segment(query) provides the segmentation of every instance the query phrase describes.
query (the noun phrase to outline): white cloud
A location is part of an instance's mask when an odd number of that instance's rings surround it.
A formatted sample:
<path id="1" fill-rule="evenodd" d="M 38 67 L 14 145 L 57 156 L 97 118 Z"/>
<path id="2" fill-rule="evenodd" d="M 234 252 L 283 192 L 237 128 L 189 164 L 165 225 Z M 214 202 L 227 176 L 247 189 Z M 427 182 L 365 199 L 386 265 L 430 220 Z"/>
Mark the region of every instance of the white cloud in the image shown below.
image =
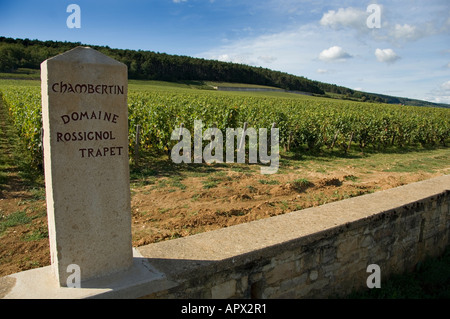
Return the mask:
<path id="1" fill-rule="evenodd" d="M 391 49 L 381 49 L 377 48 L 375 51 L 375 55 L 379 62 L 392 63 L 401 58 Z"/>
<path id="2" fill-rule="evenodd" d="M 450 104 L 450 95 L 446 96 L 442 96 L 436 97 L 435 98 L 430 100 L 432 102 L 437 103 L 441 103 Z"/>
<path id="3" fill-rule="evenodd" d="M 421 36 L 416 27 L 411 25 L 407 24 L 402 25 L 396 24 L 392 30 L 390 31 L 390 35 L 396 39 L 405 40 L 415 40 L 419 38 Z"/>
<path id="4" fill-rule="evenodd" d="M 344 51 L 342 47 L 336 46 L 334 46 L 322 51 L 319 55 L 319 59 L 323 61 L 342 61 L 352 57 L 351 55 Z"/>
<path id="5" fill-rule="evenodd" d="M 443 25 L 441 29 L 443 32 L 447 32 L 450 28 L 450 17 L 448 17 L 446 21 Z"/>
<path id="6" fill-rule="evenodd" d="M 367 15 L 365 11 L 350 7 L 348 8 L 340 8 L 336 11 L 334 10 L 330 10 L 322 16 L 321 21 L 320 19 L 320 24 L 324 26 L 329 26 L 333 28 L 338 28 L 342 26 L 347 27 L 354 27 L 358 29 L 367 28 L 366 23 L 366 17 Z"/>
<path id="7" fill-rule="evenodd" d="M 248 60 L 248 56 L 244 54 L 237 54 L 233 55 L 227 54 L 222 54 L 212 58 L 223 62 L 230 62 L 234 63 L 243 64 L 253 65 L 255 63 Z"/>
<path id="8" fill-rule="evenodd" d="M 450 29 L 450 17 L 443 22 L 435 11 L 433 16 L 429 11 L 417 17 L 413 17 L 406 23 L 398 23 L 399 18 L 392 13 L 399 9 L 391 5 L 385 11 L 383 5 L 376 5 L 381 8 L 380 21 L 380 28 L 371 28 L 368 24 L 368 19 L 371 15 L 370 11 L 362 10 L 366 7 L 353 8 L 355 7 L 340 8 L 336 10 L 330 10 L 322 15 L 320 21 L 320 25 L 331 28 L 335 30 L 341 30 L 344 28 L 356 30 L 360 36 L 368 36 L 377 41 L 388 41 L 395 45 L 400 45 L 405 43 L 414 41 L 440 33 L 447 33 Z M 417 8 L 410 8 L 410 12 L 417 13 Z M 431 2 L 429 7 L 434 8 Z M 408 17 L 408 12 L 403 14 Z"/>
<path id="9" fill-rule="evenodd" d="M 172 0 L 174 4 L 175 3 L 187 2 L 187 0 Z"/>
<path id="10" fill-rule="evenodd" d="M 224 54 L 214 57 L 215 60 L 217 60 L 225 62 L 231 62 L 232 60 L 232 58 L 227 54 Z"/>
<path id="11" fill-rule="evenodd" d="M 259 60 L 265 63 L 269 63 L 269 64 L 275 61 L 276 61 L 277 58 L 273 56 L 263 55 L 265 56 L 258 56 L 258 60 Z"/>
<path id="12" fill-rule="evenodd" d="M 325 74 L 329 72 L 329 70 L 325 69 L 318 68 L 316 72 L 320 74 Z"/>
<path id="13" fill-rule="evenodd" d="M 450 80 L 447 81 L 442 83 L 436 88 L 432 90 L 428 95 L 432 98 L 428 99 L 432 102 L 439 103 L 443 103 L 450 104 Z"/>
<path id="14" fill-rule="evenodd" d="M 442 84 L 441 85 L 441 89 L 445 91 L 448 91 L 449 95 L 450 93 L 450 80 L 448 81 L 447 81 Z"/>
<path id="15" fill-rule="evenodd" d="M 320 52 L 321 48 L 327 45 L 328 40 L 317 40 L 317 26 L 306 25 L 299 28 L 289 29 L 285 31 L 271 34 L 265 34 L 253 37 L 246 37 L 229 41 L 222 45 L 196 55 L 198 57 L 217 60 L 271 68 L 271 69 L 293 73 L 305 74 L 305 70 L 311 66 L 311 62 L 317 60 L 317 56 L 316 52 Z M 317 68 L 315 66 L 313 73 Z"/>

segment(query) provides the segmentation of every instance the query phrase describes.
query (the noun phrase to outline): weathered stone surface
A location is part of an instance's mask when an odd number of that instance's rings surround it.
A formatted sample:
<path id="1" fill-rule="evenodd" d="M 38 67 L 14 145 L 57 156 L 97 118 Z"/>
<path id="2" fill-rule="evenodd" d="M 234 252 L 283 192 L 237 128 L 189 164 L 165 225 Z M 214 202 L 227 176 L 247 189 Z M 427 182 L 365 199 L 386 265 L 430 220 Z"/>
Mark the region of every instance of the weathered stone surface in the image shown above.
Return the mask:
<path id="1" fill-rule="evenodd" d="M 68 275 L 67 268 L 69 264 L 77 264 L 81 271 L 81 281 L 126 269 L 132 264 L 131 224 L 128 153 L 127 66 L 87 47 L 78 47 L 67 52 L 44 61 L 41 66 L 42 113 L 44 133 L 44 156 L 50 244 L 52 265 L 60 285 L 64 286 Z"/>
<path id="2" fill-rule="evenodd" d="M 236 280 L 233 279 L 212 287 L 211 292 L 211 297 L 214 299 L 225 299 L 233 297 L 235 295 L 236 287 Z"/>

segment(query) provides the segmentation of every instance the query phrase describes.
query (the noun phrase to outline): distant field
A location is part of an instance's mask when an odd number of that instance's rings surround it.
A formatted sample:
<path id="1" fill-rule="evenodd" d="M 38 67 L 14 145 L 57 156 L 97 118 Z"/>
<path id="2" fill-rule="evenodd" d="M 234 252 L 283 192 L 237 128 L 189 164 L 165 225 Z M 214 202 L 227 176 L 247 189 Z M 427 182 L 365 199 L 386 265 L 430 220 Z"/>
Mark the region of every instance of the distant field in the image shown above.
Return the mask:
<path id="1" fill-rule="evenodd" d="M 180 92 L 192 93 L 193 90 L 200 91 L 214 91 L 214 86 L 235 87 L 264 88 L 274 89 L 274 87 L 262 86 L 238 83 L 213 82 L 191 81 L 172 82 L 141 80 L 134 80 L 130 79 L 128 82 L 130 91 L 147 91 L 170 92 Z M 23 74 L 0 73 L 0 86 L 40 86 L 40 74 L 38 72 L 31 75 Z M 280 89 L 280 92 L 221 92 L 221 93 L 230 94 L 242 93 L 245 95 L 249 93 L 253 95 L 289 97 L 295 98 L 300 97 L 297 94 L 287 93 Z"/>
<path id="2" fill-rule="evenodd" d="M 218 82 L 212 82 L 208 81 L 207 84 L 211 86 L 220 87 L 235 87 L 258 88 L 276 89 L 283 90 L 277 87 L 268 86 L 260 85 L 246 84 L 238 83 Z"/>
<path id="3" fill-rule="evenodd" d="M 39 80 L 40 78 L 40 72 L 39 70 L 29 69 L 20 68 L 13 73 L 0 73 L 0 79 L 18 79 Z"/>

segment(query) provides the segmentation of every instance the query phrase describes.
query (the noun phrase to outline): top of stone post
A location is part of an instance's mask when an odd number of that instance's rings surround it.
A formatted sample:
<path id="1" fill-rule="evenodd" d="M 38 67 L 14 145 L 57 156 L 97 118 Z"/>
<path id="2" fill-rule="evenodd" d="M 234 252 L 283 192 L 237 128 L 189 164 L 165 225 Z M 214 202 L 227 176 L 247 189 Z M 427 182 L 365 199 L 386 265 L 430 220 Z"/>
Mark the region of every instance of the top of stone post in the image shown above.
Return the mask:
<path id="1" fill-rule="evenodd" d="M 77 63 L 98 64 L 116 65 L 120 65 L 127 66 L 119 61 L 117 61 L 106 55 L 89 47 L 79 46 L 68 51 L 48 59 L 47 61 L 68 61 Z"/>

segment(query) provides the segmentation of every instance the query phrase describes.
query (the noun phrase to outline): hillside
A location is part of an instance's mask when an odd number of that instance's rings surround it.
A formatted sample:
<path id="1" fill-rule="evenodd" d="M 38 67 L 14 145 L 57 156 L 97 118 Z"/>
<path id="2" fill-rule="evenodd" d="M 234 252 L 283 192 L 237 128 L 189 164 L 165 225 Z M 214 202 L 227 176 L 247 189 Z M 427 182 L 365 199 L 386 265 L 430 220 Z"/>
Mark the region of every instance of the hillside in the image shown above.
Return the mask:
<path id="1" fill-rule="evenodd" d="M 450 107 L 448 104 L 439 104 L 418 100 L 357 91 L 340 86 L 311 80 L 307 78 L 265 68 L 227 62 L 167 54 L 149 51 L 114 49 L 104 46 L 88 45 L 93 48 L 127 65 L 130 79 L 143 80 L 154 80 L 175 82 L 186 81 L 206 81 L 240 83 L 275 87 L 292 91 L 300 91 L 334 98 L 361 101 L 436 107 Z M 0 37 L 0 72 L 15 73 L 24 68 L 38 70 L 41 62 L 51 57 L 83 44 L 76 42 L 43 41 L 26 39 L 17 39 Z"/>

